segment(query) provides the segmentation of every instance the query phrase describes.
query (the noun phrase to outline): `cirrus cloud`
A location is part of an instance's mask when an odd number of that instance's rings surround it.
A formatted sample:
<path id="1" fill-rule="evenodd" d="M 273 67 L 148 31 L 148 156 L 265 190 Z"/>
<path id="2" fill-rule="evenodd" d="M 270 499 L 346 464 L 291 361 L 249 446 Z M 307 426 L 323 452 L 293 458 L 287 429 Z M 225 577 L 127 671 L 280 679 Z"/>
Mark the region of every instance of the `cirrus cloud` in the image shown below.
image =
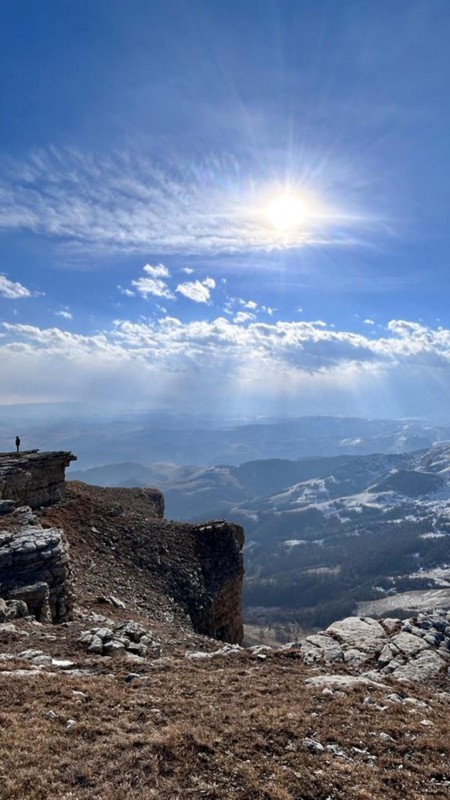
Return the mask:
<path id="1" fill-rule="evenodd" d="M 349 214 L 339 210 L 322 208 L 320 214 L 313 215 L 299 228 L 282 237 L 278 236 L 268 223 L 264 213 L 265 194 L 269 188 L 263 183 L 255 189 L 255 164 L 241 164 L 231 155 L 205 157 L 193 166 L 189 163 L 163 163 L 125 151 L 98 158 L 78 150 L 51 148 L 32 151 L 23 161 L 0 161 L 0 230 L 10 231 L 21 230 L 63 241 L 66 255 L 69 247 L 84 252 L 111 253 L 115 252 L 205 254 L 265 251 L 310 245 L 345 247 L 359 242 L 355 229 L 371 230 L 375 222 L 362 214 Z"/>

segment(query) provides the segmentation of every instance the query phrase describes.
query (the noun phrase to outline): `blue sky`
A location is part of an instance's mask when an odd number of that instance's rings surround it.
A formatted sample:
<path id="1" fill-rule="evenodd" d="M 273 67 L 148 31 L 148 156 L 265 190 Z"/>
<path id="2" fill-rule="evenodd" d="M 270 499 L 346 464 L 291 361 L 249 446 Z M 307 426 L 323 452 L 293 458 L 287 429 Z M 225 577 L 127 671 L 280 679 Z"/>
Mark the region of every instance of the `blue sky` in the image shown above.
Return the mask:
<path id="1" fill-rule="evenodd" d="M 75 399 L 129 406 L 256 414 L 309 413 L 448 416 L 450 344 L 448 251 L 450 206 L 449 160 L 450 8 L 448 0 L 294 0 L 239 0 L 141 2 L 28 0 L 3 4 L 0 40 L 2 123 L 0 127 L 0 343 L 3 376 L 0 403 Z M 279 201 L 291 203 L 293 219 L 286 225 L 275 213 Z"/>

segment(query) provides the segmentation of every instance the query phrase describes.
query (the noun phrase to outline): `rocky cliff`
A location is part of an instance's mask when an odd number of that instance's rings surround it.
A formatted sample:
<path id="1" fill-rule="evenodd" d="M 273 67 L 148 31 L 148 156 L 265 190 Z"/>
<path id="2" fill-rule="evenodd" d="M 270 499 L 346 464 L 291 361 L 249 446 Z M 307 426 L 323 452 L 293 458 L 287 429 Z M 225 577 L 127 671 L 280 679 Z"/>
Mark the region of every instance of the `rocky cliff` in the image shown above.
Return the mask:
<path id="1" fill-rule="evenodd" d="M 8 503 L 5 507 L 5 501 L 13 501 L 17 504 L 29 506 L 33 509 L 55 503 L 63 499 L 65 491 L 65 470 L 76 457 L 69 452 L 61 451 L 40 453 L 36 450 L 19 453 L 6 453 L 0 454 L 0 511 L 8 511 Z"/>
<path id="2" fill-rule="evenodd" d="M 382 800 L 447 798 L 450 781 L 449 713 L 450 613 L 442 611 L 408 620 L 349 618 L 299 642 L 276 648 L 217 643 L 210 636 L 239 640 L 241 635 L 242 528 L 222 521 L 190 526 L 162 518 L 162 498 L 156 490 L 102 489 L 75 482 L 67 484 L 64 501 L 38 510 L 16 509 L 0 517 L 0 678 L 1 703 L 0 748 L 2 800 L 38 800 L 107 798 L 111 800 L 188 797 L 253 800 Z M 66 572 L 65 587 L 73 580 L 77 600 L 71 620 L 51 628 L 21 614 L 30 610 L 44 622 L 53 608 L 51 578 L 66 555 L 65 536 L 70 545 L 72 575 Z M 19 597 L 9 583 L 12 574 L 23 587 Z M 44 569 L 45 562 L 49 573 L 30 573 L 32 566 Z M 1 599 L 6 586 L 8 600 Z"/>
<path id="3" fill-rule="evenodd" d="M 217 639 L 229 642 L 241 643 L 243 639 L 243 625 L 241 601 L 244 569 L 242 550 L 244 542 L 244 533 L 241 526 L 224 522 L 214 522 L 194 529 L 196 541 L 196 549 L 203 586 L 203 594 L 191 605 L 190 614 L 195 630 Z"/>
<path id="4" fill-rule="evenodd" d="M 73 597 L 68 550 L 69 539 L 76 555 L 88 536 L 91 542 L 82 570 L 75 564 L 75 585 L 78 602 L 84 602 L 86 590 L 101 595 L 102 586 L 112 582 L 111 575 L 132 575 L 134 599 L 144 594 L 141 605 L 154 615 L 167 605 L 167 614 L 180 614 L 189 619 L 193 631 L 226 641 L 240 643 L 243 638 L 241 599 L 243 575 L 243 531 L 240 526 L 214 521 L 205 525 L 193 525 L 164 520 L 164 496 L 157 489 L 101 489 L 74 482 L 67 491 L 63 473 L 74 456 L 68 452 L 45 453 L 30 451 L 19 455 L 7 453 L 0 457 L 0 503 L 2 512 L 0 530 L 0 597 L 10 605 L 2 611 L 5 618 L 29 611 L 40 621 L 63 622 L 72 616 Z M 124 582 L 115 584 L 114 591 L 128 599 L 131 587 Z M 139 586 L 134 586 L 138 570 L 140 575 Z M 27 505 L 14 510 L 18 503 Z M 41 509 L 36 516 L 31 509 Z"/>
<path id="5" fill-rule="evenodd" d="M 162 519 L 163 497 L 157 490 L 98 488 L 75 482 L 67 485 L 67 502 L 45 512 L 46 524 L 62 527 L 66 532 L 76 561 L 80 548 L 91 555 L 83 559 L 82 571 L 76 568 L 77 593 L 81 598 L 111 590 L 111 575 L 115 576 L 112 589 L 129 607 L 130 597 L 152 618 L 162 614 L 176 616 L 183 626 L 187 617 L 194 631 L 220 640 L 240 643 L 243 638 L 241 599 L 243 576 L 243 528 L 223 521 L 213 521 L 201 526 Z"/>
<path id="6" fill-rule="evenodd" d="M 67 540 L 62 530 L 55 528 L 43 529 L 29 508 L 22 508 L 12 514 L 10 522 L 11 529 L 0 533 L 0 597 L 4 602 L 0 614 L 5 620 L 31 613 L 39 622 L 63 622 L 70 619 L 73 602 L 73 595 L 70 583 L 71 574 Z"/>

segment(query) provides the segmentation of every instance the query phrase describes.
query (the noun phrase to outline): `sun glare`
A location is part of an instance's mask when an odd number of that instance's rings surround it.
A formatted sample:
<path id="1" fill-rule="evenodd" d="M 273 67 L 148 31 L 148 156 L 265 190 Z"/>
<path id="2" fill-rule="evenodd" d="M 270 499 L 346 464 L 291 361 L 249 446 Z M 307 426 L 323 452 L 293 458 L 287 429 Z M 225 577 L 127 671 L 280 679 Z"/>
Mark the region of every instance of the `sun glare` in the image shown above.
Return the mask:
<path id="1" fill-rule="evenodd" d="M 266 216 L 268 220 L 275 229 L 281 232 L 288 232 L 298 227 L 305 219 L 307 215 L 307 210 L 304 202 L 298 197 L 292 194 L 283 194 L 275 198 L 266 208 Z"/>

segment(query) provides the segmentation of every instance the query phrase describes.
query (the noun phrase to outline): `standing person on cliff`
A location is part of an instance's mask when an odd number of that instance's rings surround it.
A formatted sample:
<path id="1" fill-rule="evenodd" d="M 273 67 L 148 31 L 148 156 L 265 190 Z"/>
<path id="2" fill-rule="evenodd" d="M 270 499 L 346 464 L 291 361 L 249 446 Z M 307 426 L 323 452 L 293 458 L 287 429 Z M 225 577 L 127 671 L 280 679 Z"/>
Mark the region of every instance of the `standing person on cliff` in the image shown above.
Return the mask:
<path id="1" fill-rule="evenodd" d="M 16 452 L 17 456 L 19 454 L 21 441 L 19 437 L 20 436 L 16 436 L 15 442 L 16 448 Z"/>

